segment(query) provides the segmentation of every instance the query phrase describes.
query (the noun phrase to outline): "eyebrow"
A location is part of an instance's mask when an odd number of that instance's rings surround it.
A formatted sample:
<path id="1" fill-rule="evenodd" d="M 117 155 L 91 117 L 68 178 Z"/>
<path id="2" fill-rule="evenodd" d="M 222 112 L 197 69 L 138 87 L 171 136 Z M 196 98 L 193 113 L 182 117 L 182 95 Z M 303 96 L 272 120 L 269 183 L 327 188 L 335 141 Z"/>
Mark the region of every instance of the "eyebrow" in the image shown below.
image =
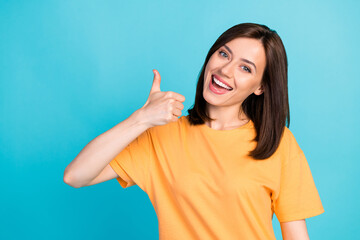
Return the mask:
<path id="1" fill-rule="evenodd" d="M 249 60 L 248 60 L 244 58 L 239 58 L 242 60 L 245 62 L 246 62 L 254 66 L 256 72 L 256 67 L 254 63 Z M 233 54 L 231 50 L 228 46 L 224 44 L 224 47 L 232 54 Z"/>

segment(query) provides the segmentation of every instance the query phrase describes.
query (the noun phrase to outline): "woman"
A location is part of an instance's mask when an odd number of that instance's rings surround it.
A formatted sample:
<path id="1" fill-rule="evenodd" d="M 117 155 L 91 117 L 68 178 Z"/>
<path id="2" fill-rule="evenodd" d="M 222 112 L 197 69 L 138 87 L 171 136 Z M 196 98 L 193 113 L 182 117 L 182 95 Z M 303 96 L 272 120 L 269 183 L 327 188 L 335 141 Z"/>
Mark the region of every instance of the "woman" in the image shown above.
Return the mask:
<path id="1" fill-rule="evenodd" d="M 309 239 L 304 219 L 324 213 L 324 211 L 305 156 L 291 132 L 285 124 L 287 118 L 289 124 L 289 112 L 287 82 L 287 57 L 281 40 L 276 32 L 263 25 L 247 23 L 234 26 L 223 33 L 209 50 L 198 81 L 194 106 L 188 110 L 189 116 L 181 116 L 185 97 L 175 92 L 161 92 L 160 87 L 160 74 L 155 70 L 153 84 L 148 98 L 144 106 L 136 111 L 128 118 L 111 129 L 92 140 L 67 167 L 64 174 L 64 181 L 74 187 L 88 186 L 116 178 L 123 188 L 137 185 L 148 194 L 158 216 L 160 239 L 275 239 L 272 227 L 272 218 L 275 213 L 281 225 L 283 239 Z"/>

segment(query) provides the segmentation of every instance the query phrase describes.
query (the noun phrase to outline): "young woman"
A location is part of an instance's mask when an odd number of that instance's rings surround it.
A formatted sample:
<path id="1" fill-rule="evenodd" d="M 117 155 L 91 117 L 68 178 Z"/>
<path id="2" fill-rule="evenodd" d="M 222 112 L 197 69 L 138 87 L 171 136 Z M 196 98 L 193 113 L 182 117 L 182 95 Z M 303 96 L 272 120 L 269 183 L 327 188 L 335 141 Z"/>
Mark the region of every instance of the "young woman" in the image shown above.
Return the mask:
<path id="1" fill-rule="evenodd" d="M 137 185 L 148 194 L 158 217 L 160 239 L 275 239 L 272 222 L 274 212 L 281 225 L 283 239 L 309 239 L 304 219 L 321 214 L 324 210 L 305 156 L 288 127 L 290 121 L 287 82 L 287 57 L 282 41 L 276 32 L 263 25 L 251 23 L 243 23 L 230 28 L 219 37 L 209 51 L 199 77 L 196 91 L 195 104 L 188 110 L 189 116 L 181 116 L 185 97 L 175 92 L 161 92 L 160 87 L 161 76 L 155 69 L 153 84 L 148 98 L 144 106 L 136 111 L 128 118 L 90 142 L 69 165 L 64 172 L 64 181 L 74 187 L 88 186 L 116 178 L 123 188 Z"/>

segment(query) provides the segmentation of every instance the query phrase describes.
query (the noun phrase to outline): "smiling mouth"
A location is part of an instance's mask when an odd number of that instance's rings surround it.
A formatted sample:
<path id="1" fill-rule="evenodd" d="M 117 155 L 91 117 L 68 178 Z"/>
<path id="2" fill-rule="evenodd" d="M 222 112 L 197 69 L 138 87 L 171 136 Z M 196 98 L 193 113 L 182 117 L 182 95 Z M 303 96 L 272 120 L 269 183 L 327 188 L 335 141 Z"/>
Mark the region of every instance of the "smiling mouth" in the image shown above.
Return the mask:
<path id="1" fill-rule="evenodd" d="M 219 80 L 214 77 L 214 75 L 210 76 L 212 77 L 212 83 L 218 87 L 225 89 L 229 91 L 233 90 L 233 88 L 225 84 Z"/>

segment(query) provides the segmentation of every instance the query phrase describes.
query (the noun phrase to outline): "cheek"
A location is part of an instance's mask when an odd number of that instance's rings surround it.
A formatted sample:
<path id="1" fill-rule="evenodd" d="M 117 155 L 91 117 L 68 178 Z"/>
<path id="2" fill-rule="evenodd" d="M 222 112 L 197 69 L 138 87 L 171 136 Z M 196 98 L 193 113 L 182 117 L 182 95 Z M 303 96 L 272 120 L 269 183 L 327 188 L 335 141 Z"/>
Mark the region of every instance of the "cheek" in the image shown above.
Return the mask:
<path id="1" fill-rule="evenodd" d="M 214 67 L 219 65 L 218 59 L 217 59 L 213 57 L 211 57 L 208 62 L 206 68 L 208 70 L 212 70 Z"/>
<path id="2" fill-rule="evenodd" d="M 235 81 L 237 86 L 243 88 L 247 88 L 251 87 L 254 82 L 254 77 L 249 74 L 242 72 L 239 71 L 236 75 L 235 77 L 236 81 Z"/>
<path id="3" fill-rule="evenodd" d="M 212 65 L 210 61 L 209 61 L 206 66 L 204 73 L 204 82 L 208 81 L 209 76 L 211 75 L 210 71 L 212 71 Z"/>
<path id="4" fill-rule="evenodd" d="M 207 65 L 207 68 L 210 70 L 214 69 L 214 68 L 219 66 L 220 65 L 219 61 L 215 60 L 217 59 L 211 58 L 210 59 Z"/>
<path id="5" fill-rule="evenodd" d="M 248 76 L 247 77 L 244 73 L 243 75 L 237 78 L 236 83 L 236 88 L 239 90 L 247 93 L 250 94 L 256 90 L 258 85 L 257 80 L 252 77 Z"/>

